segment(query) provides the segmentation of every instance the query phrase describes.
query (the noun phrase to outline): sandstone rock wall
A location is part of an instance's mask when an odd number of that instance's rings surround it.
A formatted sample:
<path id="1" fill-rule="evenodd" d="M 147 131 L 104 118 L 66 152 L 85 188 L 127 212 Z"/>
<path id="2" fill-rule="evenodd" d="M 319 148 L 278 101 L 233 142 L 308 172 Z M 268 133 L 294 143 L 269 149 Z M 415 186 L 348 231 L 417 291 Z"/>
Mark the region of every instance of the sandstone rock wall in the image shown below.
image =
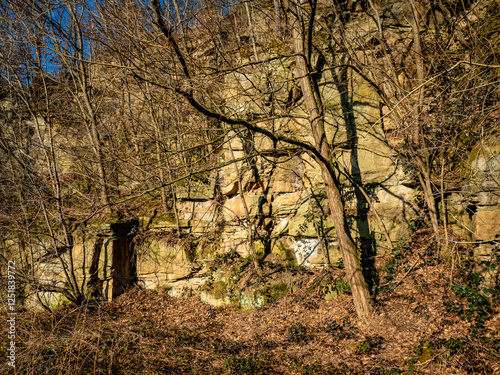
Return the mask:
<path id="1" fill-rule="evenodd" d="M 478 145 L 469 156 L 469 168 L 467 178 L 459 191 L 451 194 L 447 200 L 449 220 L 454 232 L 459 236 L 467 239 L 476 245 L 474 252 L 475 264 L 475 272 L 484 276 L 484 285 L 493 289 L 499 282 L 498 266 L 500 247 L 500 154 L 499 139 L 489 139 L 488 141 Z"/>
<path id="2" fill-rule="evenodd" d="M 319 166 L 309 154 L 300 149 L 284 148 L 274 149 L 275 145 L 262 134 L 250 134 L 246 129 L 223 125 L 226 136 L 216 158 L 224 167 L 192 177 L 173 186 L 175 210 L 122 222 L 95 223 L 74 232 L 73 254 L 78 281 L 91 294 L 108 299 L 118 296 L 128 286 L 136 282 L 144 288 L 163 289 L 174 295 L 203 284 L 207 275 L 207 262 L 221 255 L 235 252 L 244 258 L 250 255 L 250 232 L 259 257 L 299 266 L 324 267 L 341 263 L 335 229 L 330 219 L 324 184 Z M 403 140 L 376 90 L 363 78 L 351 70 L 345 73 L 345 82 L 340 82 L 332 69 L 322 69 L 317 80 L 324 101 L 327 141 L 334 146 L 334 159 L 346 204 L 346 211 L 353 237 L 369 256 L 387 253 L 391 248 L 384 233 L 388 233 L 392 244 L 409 235 L 414 222 L 423 218 L 421 193 L 406 161 L 395 151 Z M 446 218 L 456 236 L 451 240 L 472 242 L 475 247 L 476 270 L 485 276 L 486 285 L 493 287 L 498 284 L 498 271 L 492 266 L 498 263 L 497 251 L 500 238 L 500 154 L 499 139 L 485 139 L 469 154 L 468 168 L 455 189 L 446 192 Z M 265 118 L 258 126 L 314 144 L 297 83 L 294 57 L 271 58 L 261 69 L 242 68 L 225 76 L 222 96 L 225 115 L 251 120 Z M 411 7 L 407 2 L 385 2 L 380 12 L 384 35 L 396 61 L 402 61 L 409 71 L 415 68 L 406 55 L 413 40 L 410 27 Z M 360 11 L 345 26 L 344 37 L 359 47 L 350 57 L 361 64 L 382 66 L 380 45 L 377 41 L 379 30 L 374 18 Z M 55 132 L 61 175 L 68 178 L 78 162 L 76 156 L 63 152 L 70 143 L 80 144 L 85 138 L 79 133 L 70 139 L 69 135 Z M 64 286 L 63 269 L 54 259 L 41 258 L 36 277 L 51 283 Z M 331 54 L 331 65 L 344 63 L 345 57 L 338 46 L 324 45 L 325 54 Z M 275 102 L 284 104 L 270 113 L 268 86 L 280 87 L 273 92 Z M 228 299 L 206 295 L 204 299 L 215 304 L 226 303 Z M 140 183 L 127 181 L 119 189 L 126 190 Z M 445 19 L 438 10 L 432 28 Z M 397 76 L 402 88 L 409 77 Z M 425 98 L 426 106 L 434 98 Z M 219 281 L 227 282 L 222 274 Z"/>

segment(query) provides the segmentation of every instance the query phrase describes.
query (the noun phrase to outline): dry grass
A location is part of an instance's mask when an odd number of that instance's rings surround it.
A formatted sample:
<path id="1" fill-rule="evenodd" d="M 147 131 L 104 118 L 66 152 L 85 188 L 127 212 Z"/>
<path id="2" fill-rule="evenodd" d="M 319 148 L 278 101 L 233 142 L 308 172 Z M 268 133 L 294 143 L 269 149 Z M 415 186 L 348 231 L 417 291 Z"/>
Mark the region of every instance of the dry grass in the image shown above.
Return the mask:
<path id="1" fill-rule="evenodd" d="M 498 299 L 493 299 L 486 309 L 472 307 L 466 298 L 450 289 L 451 266 L 433 252 L 430 237 L 425 231 L 413 239 L 412 246 L 404 248 L 397 255 L 377 260 L 381 285 L 394 276 L 393 284 L 382 289 L 377 298 L 376 312 L 370 321 L 361 323 L 355 317 L 351 296 L 345 293 L 330 302 L 321 297 L 321 279 L 341 277 L 343 271 L 312 271 L 281 269 L 283 275 L 294 278 L 300 290 L 288 293 L 268 307 L 249 311 L 238 311 L 231 307 L 214 308 L 202 303 L 197 296 L 176 299 L 147 290 L 133 289 L 110 303 L 62 309 L 54 312 L 26 312 L 18 314 L 17 329 L 18 335 L 17 374 L 292 374 L 399 374 L 403 373 L 428 374 L 485 374 L 500 373 L 500 320 Z M 464 282 L 466 273 L 457 270 L 453 280 Z M 4 360 L 0 372 L 9 373 Z M 465 260 L 469 249 L 460 249 Z M 6 337 L 6 328 L 4 324 L 2 337 Z"/>

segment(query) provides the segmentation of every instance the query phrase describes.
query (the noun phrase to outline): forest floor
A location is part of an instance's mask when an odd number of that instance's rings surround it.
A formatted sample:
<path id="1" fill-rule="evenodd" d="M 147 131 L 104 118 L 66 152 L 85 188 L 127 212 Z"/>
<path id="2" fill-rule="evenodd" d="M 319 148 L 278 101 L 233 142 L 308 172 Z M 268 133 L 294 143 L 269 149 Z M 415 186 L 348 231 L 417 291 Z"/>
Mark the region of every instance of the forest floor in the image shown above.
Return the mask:
<path id="1" fill-rule="evenodd" d="M 16 374 L 351 374 L 500 374 L 500 304 L 497 290 L 486 296 L 480 293 L 479 280 L 471 271 L 471 247 L 454 245 L 453 262 L 445 262 L 438 253 L 432 235 L 427 231 L 421 231 L 399 245 L 393 253 L 376 259 L 379 281 L 378 293 L 374 301 L 375 313 L 368 321 L 361 322 L 356 317 L 351 295 L 347 291 L 328 301 L 324 297 L 325 280 L 340 280 L 343 276 L 343 270 L 309 270 L 264 263 L 261 277 L 278 272 L 290 276 L 299 287 L 286 293 L 269 306 L 242 312 L 230 306 L 212 307 L 201 302 L 197 295 L 175 298 L 152 291 L 135 288 L 109 303 L 64 308 L 52 311 L 17 313 Z M 13 373 L 4 359 L 0 365 L 0 373 Z M 1 335 L 6 338 L 8 328 L 3 324 Z"/>

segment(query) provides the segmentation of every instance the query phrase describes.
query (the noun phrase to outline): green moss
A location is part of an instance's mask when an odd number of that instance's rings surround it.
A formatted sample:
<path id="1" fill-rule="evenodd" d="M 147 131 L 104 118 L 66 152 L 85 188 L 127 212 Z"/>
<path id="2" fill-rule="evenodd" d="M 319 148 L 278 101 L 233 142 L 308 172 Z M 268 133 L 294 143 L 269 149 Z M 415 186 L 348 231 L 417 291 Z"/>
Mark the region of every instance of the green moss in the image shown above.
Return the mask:
<path id="1" fill-rule="evenodd" d="M 184 251 L 187 257 L 188 261 L 192 263 L 196 261 L 197 255 L 197 248 L 192 244 L 187 244 L 187 245 L 184 249 Z"/>
<path id="2" fill-rule="evenodd" d="M 233 274 L 239 274 L 247 267 L 252 264 L 252 257 L 250 256 L 244 258 L 240 258 L 240 263 L 233 268 Z"/>
<path id="3" fill-rule="evenodd" d="M 196 251 L 200 259 L 197 260 L 214 260 L 220 253 L 220 247 L 217 243 L 205 242 L 200 242 L 197 247 Z"/>
<path id="4" fill-rule="evenodd" d="M 223 299 L 228 295 L 227 284 L 222 280 L 221 280 L 214 282 L 212 285 L 212 289 L 210 290 L 210 294 L 211 294 L 217 299 Z"/>
<path id="5" fill-rule="evenodd" d="M 265 245 L 263 241 L 261 240 L 257 240 L 259 241 L 255 241 L 254 243 L 256 254 L 259 256 L 263 256 L 265 253 Z"/>
<path id="6" fill-rule="evenodd" d="M 286 285 L 282 283 L 277 283 L 279 284 L 274 284 L 265 288 L 255 292 L 255 298 L 256 300 L 258 296 L 260 296 L 264 297 L 264 304 L 270 304 L 276 302 L 282 295 L 286 293 L 287 289 Z"/>
<path id="7" fill-rule="evenodd" d="M 174 212 L 170 211 L 166 213 L 165 213 L 154 218 L 154 222 L 168 222 L 174 224 L 176 223 L 175 215 Z"/>
<path id="8" fill-rule="evenodd" d="M 188 185 L 188 181 L 187 179 L 183 179 L 179 181 L 174 184 L 179 187 L 184 187 Z"/>
<path id="9" fill-rule="evenodd" d="M 264 298 L 262 295 L 250 292 L 251 291 L 241 291 L 239 294 L 234 296 L 233 305 L 242 311 L 249 310 L 258 307 L 262 307 L 265 305 Z"/>
<path id="10" fill-rule="evenodd" d="M 486 144 L 482 143 L 478 144 L 472 148 L 469 154 L 467 161 L 463 170 L 462 174 L 464 178 L 470 178 L 478 158 L 485 157 L 487 161 L 491 158 L 495 156 L 500 155 L 500 145 L 496 143 L 498 141 L 495 139 L 490 139 Z"/>
<path id="11" fill-rule="evenodd" d="M 429 361 L 432 357 L 434 351 L 430 342 L 426 341 L 421 344 L 421 349 L 420 347 L 418 360 L 421 364 L 422 363 Z"/>
<path id="12" fill-rule="evenodd" d="M 321 294 L 327 301 L 335 299 L 339 295 L 346 293 L 350 291 L 350 287 L 348 283 L 341 279 L 325 279 L 321 284 Z"/>
<path id="13" fill-rule="evenodd" d="M 338 245 L 333 243 L 329 243 L 328 246 L 328 256 L 330 265 L 336 268 L 341 268 L 343 264 L 343 261 L 339 246 Z"/>
<path id="14" fill-rule="evenodd" d="M 112 224 L 119 223 L 126 221 L 126 220 L 125 216 L 123 212 L 119 210 L 114 210 L 110 212 L 103 215 L 101 222 L 108 224 Z"/>
<path id="15" fill-rule="evenodd" d="M 164 204 L 162 202 L 161 195 L 159 194 L 153 194 L 149 193 L 141 196 L 136 200 L 141 203 L 143 206 L 143 208 L 153 208 L 160 207 Z"/>
<path id="16" fill-rule="evenodd" d="M 296 263 L 295 254 L 291 243 L 286 243 L 290 241 L 288 241 L 284 238 L 280 238 L 273 241 L 271 249 L 271 253 L 276 254 L 279 256 L 281 260 L 287 263 L 287 265 L 293 266 L 297 266 L 297 261 Z"/>
<path id="17" fill-rule="evenodd" d="M 469 154 L 469 155 L 462 173 L 463 177 L 467 178 L 471 176 L 471 174 L 472 166 L 477 159 L 480 152 L 481 146 L 482 145 L 478 145 L 474 146 Z"/>

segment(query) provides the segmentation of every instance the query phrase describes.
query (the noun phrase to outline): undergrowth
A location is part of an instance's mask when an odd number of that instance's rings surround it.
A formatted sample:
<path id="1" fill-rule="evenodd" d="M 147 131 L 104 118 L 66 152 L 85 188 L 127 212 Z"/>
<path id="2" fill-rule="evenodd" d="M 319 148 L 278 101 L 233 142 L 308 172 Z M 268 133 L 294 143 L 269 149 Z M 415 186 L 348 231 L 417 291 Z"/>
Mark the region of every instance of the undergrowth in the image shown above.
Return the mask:
<path id="1" fill-rule="evenodd" d="M 377 267 L 386 286 L 381 285 L 373 319 L 365 324 L 356 320 L 349 287 L 344 278 L 342 270 L 315 270 L 291 269 L 278 265 L 264 265 L 264 274 L 275 278 L 286 272 L 296 284 L 266 307 L 242 312 L 230 307 L 212 307 L 201 303 L 198 297 L 174 298 L 150 291 L 133 289 L 112 302 L 44 312 L 21 312 L 17 318 L 17 333 L 16 370 L 18 374 L 211 374 L 375 374 L 444 373 L 492 374 L 500 370 L 499 302 L 498 293 L 482 289 L 482 279 L 472 272 L 470 249 L 459 249 L 462 259 L 454 268 L 442 259 L 430 233 L 418 230 L 413 237 L 401 242 L 392 254 L 378 260 Z M 218 267 L 235 267 L 250 274 L 251 263 L 232 252 L 218 257 L 213 263 L 214 273 Z M 8 373 L 5 362 L 0 365 L 0 372 Z M 264 283 L 265 277 L 249 281 Z M 6 348 L 2 345 L 0 352 L 4 355 Z M 1 335 L 7 336 L 4 326 Z"/>

